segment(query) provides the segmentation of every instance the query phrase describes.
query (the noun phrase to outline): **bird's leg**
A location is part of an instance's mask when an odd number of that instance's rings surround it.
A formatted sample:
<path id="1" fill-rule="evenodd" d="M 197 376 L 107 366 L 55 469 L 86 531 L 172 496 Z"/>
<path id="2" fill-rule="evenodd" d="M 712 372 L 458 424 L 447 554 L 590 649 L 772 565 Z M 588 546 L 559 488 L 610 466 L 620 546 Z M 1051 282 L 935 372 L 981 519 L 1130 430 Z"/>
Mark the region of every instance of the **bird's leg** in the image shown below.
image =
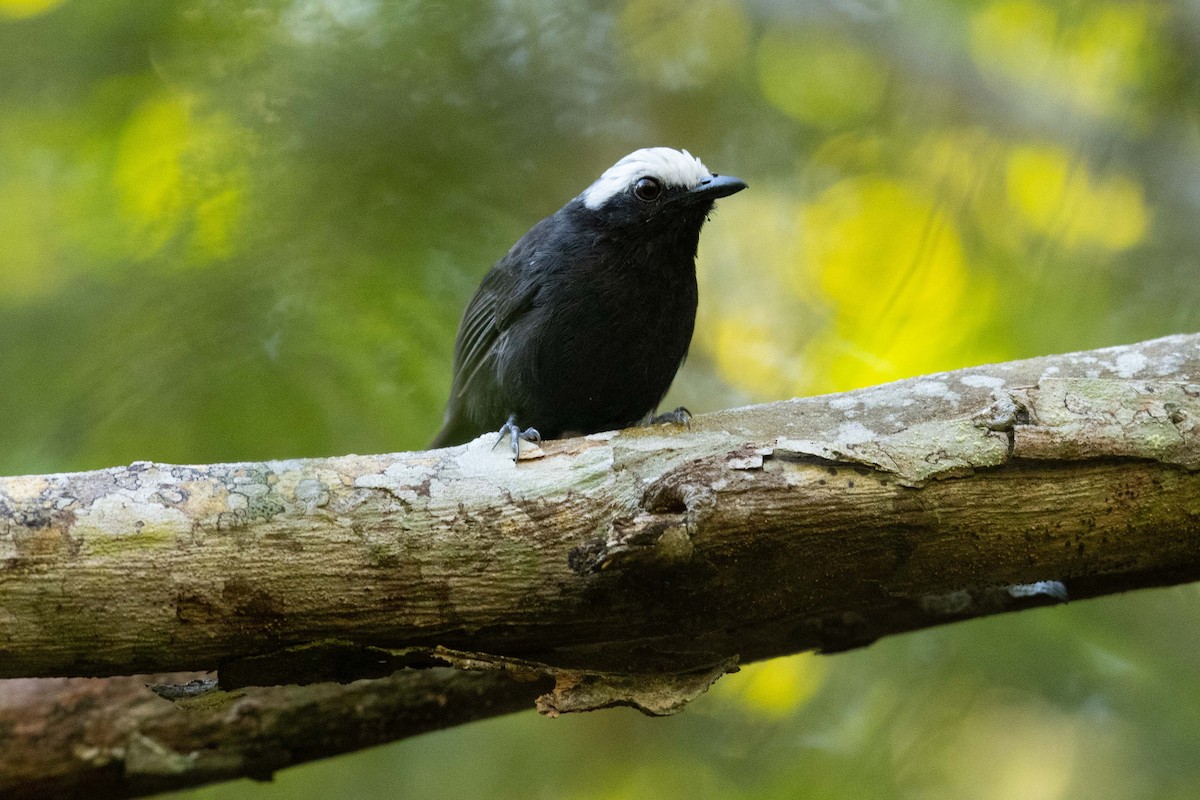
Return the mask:
<path id="1" fill-rule="evenodd" d="M 672 411 L 661 414 L 655 415 L 651 412 L 641 424 L 648 425 L 654 425 L 670 423 L 678 425 L 684 425 L 690 429 L 690 421 L 692 417 L 691 413 L 687 408 L 680 406 Z"/>
<path id="2" fill-rule="evenodd" d="M 530 427 L 522 431 L 516 421 L 516 415 L 512 414 L 498 431 L 499 435 L 493 449 L 507 436 L 510 437 L 514 464 L 519 460 L 519 443 L 521 439 L 536 444 L 541 442 L 541 434 L 534 428 Z"/>

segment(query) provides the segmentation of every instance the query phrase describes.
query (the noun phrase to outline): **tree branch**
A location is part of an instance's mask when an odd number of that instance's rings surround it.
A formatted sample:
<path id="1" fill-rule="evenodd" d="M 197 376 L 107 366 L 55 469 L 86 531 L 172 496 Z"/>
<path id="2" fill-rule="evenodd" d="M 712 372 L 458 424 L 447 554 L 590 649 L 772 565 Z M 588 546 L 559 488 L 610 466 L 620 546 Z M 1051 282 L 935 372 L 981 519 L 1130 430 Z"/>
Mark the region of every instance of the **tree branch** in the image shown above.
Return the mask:
<path id="1" fill-rule="evenodd" d="M 268 779 L 275 769 L 531 707 L 537 695 L 551 688 L 548 680 L 519 683 L 502 673 L 433 669 L 403 671 L 384 679 L 305 686 L 256 687 L 229 692 L 185 693 L 174 704 L 147 689 L 147 679 L 180 683 L 202 677 L 193 673 L 100 679 L 14 679 L 0 683 L 0 794 L 8 799 L 135 797 L 241 777 Z"/>
<path id="2" fill-rule="evenodd" d="M 220 669 L 224 686 L 363 677 L 437 664 L 553 676 L 557 686 L 538 700 L 545 713 L 626 703 L 657 714 L 674 711 L 735 663 L 810 649 L 831 651 L 864 645 L 880 636 L 1018 608 L 1200 578 L 1200 336 L 1190 334 L 1112 349 L 966 369 L 857 391 L 704 415 L 688 431 L 663 426 L 547 443 L 516 467 L 487 437 L 464 447 L 422 453 L 187 467 L 143 463 L 98 472 L 0 479 L 0 678 L 101 675 Z"/>

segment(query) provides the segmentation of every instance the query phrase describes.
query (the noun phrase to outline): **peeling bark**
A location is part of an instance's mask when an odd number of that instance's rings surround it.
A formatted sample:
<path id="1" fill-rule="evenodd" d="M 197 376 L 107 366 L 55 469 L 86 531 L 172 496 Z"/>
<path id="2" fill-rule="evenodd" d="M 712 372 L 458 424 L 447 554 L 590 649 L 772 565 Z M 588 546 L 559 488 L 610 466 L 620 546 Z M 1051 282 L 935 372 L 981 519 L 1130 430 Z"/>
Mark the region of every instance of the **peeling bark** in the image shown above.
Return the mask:
<path id="1" fill-rule="evenodd" d="M 546 714 L 628 703 L 651 713 L 672 713 L 736 663 L 809 649 L 832 651 L 865 645 L 881 636 L 971 617 L 1200 577 L 1200 336 L 1190 334 L 1124 347 L 947 372 L 851 392 L 728 411 L 694 418 L 690 432 L 668 425 L 545 443 L 516 465 L 486 437 L 468 445 L 431 452 L 208 466 L 134 465 L 95 472 L 0 479 L 0 678 L 103 675 L 219 669 L 224 688 L 411 674 L 418 683 L 434 664 L 554 678 L 555 688 L 542 687 L 539 706 Z M 144 730 L 132 724 L 124 752 L 137 743 Z"/>

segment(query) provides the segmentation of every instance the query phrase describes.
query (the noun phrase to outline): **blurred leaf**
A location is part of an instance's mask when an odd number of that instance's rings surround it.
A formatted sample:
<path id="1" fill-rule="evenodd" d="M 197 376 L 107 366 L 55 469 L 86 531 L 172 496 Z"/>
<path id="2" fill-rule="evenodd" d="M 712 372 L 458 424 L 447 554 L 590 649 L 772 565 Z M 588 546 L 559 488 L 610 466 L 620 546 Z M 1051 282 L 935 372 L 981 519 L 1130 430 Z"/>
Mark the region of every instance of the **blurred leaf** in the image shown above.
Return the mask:
<path id="1" fill-rule="evenodd" d="M 1130 178 L 1120 175 L 1100 180 L 1093 179 L 1084 164 L 1074 163 L 1071 154 L 1061 148 L 1025 146 L 1014 149 L 1008 160 L 1008 193 L 1014 208 L 1035 231 L 1054 237 L 1058 243 L 1069 248 L 1092 245 L 1111 250 L 1124 250 L 1140 242 L 1146 234 L 1148 218 L 1140 187 Z"/>

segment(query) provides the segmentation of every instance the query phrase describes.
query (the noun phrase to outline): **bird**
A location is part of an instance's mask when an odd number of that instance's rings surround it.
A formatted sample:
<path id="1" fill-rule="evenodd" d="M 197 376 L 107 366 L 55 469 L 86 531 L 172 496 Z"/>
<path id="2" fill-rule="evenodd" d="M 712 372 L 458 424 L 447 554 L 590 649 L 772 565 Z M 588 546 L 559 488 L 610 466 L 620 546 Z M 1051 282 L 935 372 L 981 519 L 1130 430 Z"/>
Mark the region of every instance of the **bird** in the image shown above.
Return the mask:
<path id="1" fill-rule="evenodd" d="M 435 448 L 465 443 L 491 431 L 510 439 L 514 461 L 519 458 L 521 439 L 537 441 L 625 428 L 646 421 L 685 421 L 689 415 L 681 408 L 658 419 L 653 416 L 687 354 L 693 333 L 698 300 L 695 261 L 701 228 L 718 200 L 748 187 L 741 179 L 712 172 L 686 150 L 651 146 L 627 154 L 556 212 L 538 222 L 487 272 L 465 310 L 456 338 L 451 391 L 441 428 L 430 445 Z"/>

